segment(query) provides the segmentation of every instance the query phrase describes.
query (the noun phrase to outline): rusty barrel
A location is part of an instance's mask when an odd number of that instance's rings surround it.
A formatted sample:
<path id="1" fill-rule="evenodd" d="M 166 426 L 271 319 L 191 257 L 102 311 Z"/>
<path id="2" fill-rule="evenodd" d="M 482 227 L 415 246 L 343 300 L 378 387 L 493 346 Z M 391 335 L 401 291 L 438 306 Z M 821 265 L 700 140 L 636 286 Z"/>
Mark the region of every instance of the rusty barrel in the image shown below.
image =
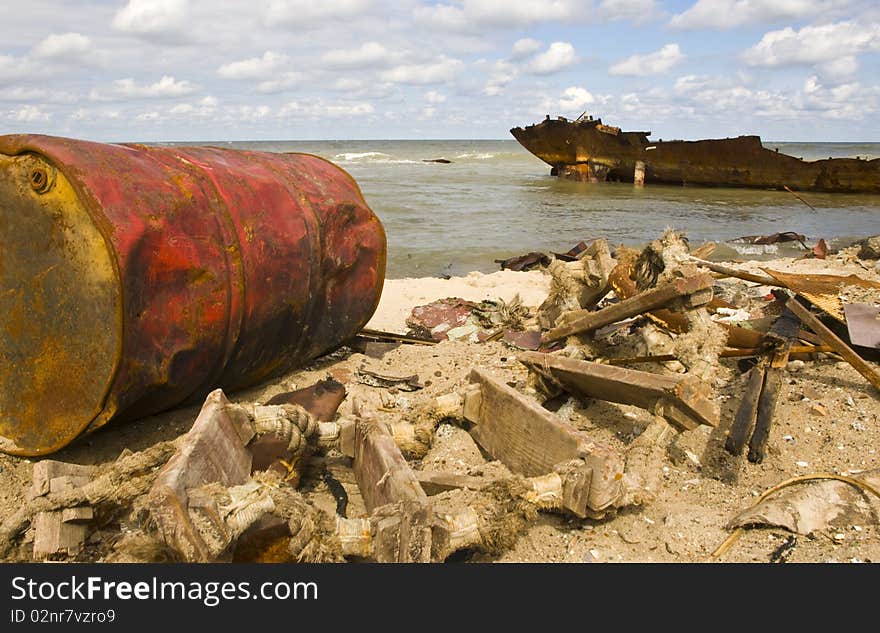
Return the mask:
<path id="1" fill-rule="evenodd" d="M 322 158 L 304 154 L 280 154 L 209 147 L 156 147 L 109 144 L 38 135 L 0 135 L 0 451 L 21 455 L 42 455 L 60 449 L 82 433 L 93 431 L 113 419 L 131 419 L 156 413 L 220 387 L 233 391 L 282 373 L 339 345 L 363 327 L 377 307 L 384 278 L 386 243 L 384 229 L 348 173 Z"/>

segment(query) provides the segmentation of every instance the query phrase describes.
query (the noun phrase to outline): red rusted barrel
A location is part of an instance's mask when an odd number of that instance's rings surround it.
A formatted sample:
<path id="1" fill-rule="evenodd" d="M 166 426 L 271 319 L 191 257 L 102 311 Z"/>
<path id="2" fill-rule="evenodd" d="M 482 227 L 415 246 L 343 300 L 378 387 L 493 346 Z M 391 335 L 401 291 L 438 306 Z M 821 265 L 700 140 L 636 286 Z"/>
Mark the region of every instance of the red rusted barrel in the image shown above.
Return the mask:
<path id="1" fill-rule="evenodd" d="M 339 345 L 363 327 L 377 306 L 383 284 L 386 246 L 384 230 L 349 174 L 326 160 L 306 154 L 281 154 L 202 147 L 156 147 L 104 144 L 39 135 L 0 135 L 0 450 L 19 455 L 46 455 L 114 419 L 132 419 L 161 411 L 217 387 L 234 391 L 283 372 Z"/>

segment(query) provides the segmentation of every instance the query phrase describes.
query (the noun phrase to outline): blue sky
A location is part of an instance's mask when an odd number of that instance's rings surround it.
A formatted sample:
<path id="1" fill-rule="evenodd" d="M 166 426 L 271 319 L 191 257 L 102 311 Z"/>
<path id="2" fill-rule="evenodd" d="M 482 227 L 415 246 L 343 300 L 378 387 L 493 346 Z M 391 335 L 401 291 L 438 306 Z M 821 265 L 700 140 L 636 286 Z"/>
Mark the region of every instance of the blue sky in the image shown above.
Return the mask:
<path id="1" fill-rule="evenodd" d="M 655 138 L 700 138 L 755 133 L 769 140 L 832 141 L 880 141 L 880 4 L 875 0 L 507 0 L 248 0 L 78 0 L 74 2 L 30 0 L 5 9 L 0 24 L 0 133 L 41 133 L 114 141 L 293 139 L 450 138 L 510 138 L 508 128 L 537 121 L 546 114 L 574 117 L 585 110 L 625 129 L 653 130 Z"/>

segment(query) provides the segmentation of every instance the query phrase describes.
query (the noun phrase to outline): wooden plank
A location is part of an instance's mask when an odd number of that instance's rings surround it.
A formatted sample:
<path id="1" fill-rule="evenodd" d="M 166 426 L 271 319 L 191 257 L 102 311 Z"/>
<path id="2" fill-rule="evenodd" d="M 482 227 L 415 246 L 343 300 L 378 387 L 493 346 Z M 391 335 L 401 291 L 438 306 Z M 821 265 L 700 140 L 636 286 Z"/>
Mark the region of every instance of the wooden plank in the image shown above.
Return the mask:
<path id="1" fill-rule="evenodd" d="M 35 559 L 43 559 L 54 554 L 61 553 L 72 555 L 79 551 L 87 535 L 87 525 L 62 521 L 62 512 L 53 511 L 51 512 L 41 512 L 35 517 L 34 526 L 34 535 L 33 554 Z"/>
<path id="2" fill-rule="evenodd" d="M 483 477 L 477 477 L 439 471 L 423 470 L 416 470 L 414 473 L 422 488 L 427 495 L 434 495 L 443 492 L 456 489 L 460 489 L 481 490 L 494 480 Z"/>
<path id="3" fill-rule="evenodd" d="M 777 403 L 778 393 L 788 361 L 793 342 L 800 329 L 801 322 L 787 307 L 774 324 L 767 336 L 768 341 L 776 342 L 776 347 L 770 360 L 770 365 L 765 373 L 764 382 L 758 404 L 755 428 L 749 443 L 749 461 L 753 463 L 759 463 L 763 461 L 766 446 Z"/>
<path id="4" fill-rule="evenodd" d="M 821 337 L 824 343 L 830 346 L 870 383 L 875 389 L 880 390 L 880 375 L 865 361 L 860 357 L 843 341 L 838 337 L 803 305 L 798 302 L 796 298 L 792 298 L 785 304 L 801 321 L 805 325 L 811 328 L 815 333 Z"/>
<path id="5" fill-rule="evenodd" d="M 750 370 L 747 386 L 736 413 L 725 443 L 725 448 L 731 455 L 740 455 L 743 449 L 757 415 L 758 402 L 763 385 L 766 366 L 766 362 L 762 361 Z"/>
<path id="6" fill-rule="evenodd" d="M 666 376 L 620 367 L 570 359 L 549 354 L 527 352 L 519 355 L 518 359 L 526 365 L 559 381 L 566 389 L 581 395 L 618 403 L 635 405 L 661 415 L 679 428 L 692 429 L 700 425 L 717 426 L 720 416 L 720 408 L 711 398 L 709 390 L 701 381 L 689 376 L 677 377 Z"/>
<path id="7" fill-rule="evenodd" d="M 401 453 L 389 429 L 383 424 L 371 418 L 360 418 L 355 425 L 354 454 L 353 470 L 367 510 L 372 513 L 375 509 L 383 505 L 405 501 L 427 502 L 427 496 Z"/>
<path id="8" fill-rule="evenodd" d="M 611 358 L 606 360 L 609 365 L 623 365 L 656 362 L 664 362 L 677 360 L 677 356 L 670 354 L 664 354 L 662 355 L 651 355 L 635 357 Z M 727 358 L 733 358 L 755 356 L 759 356 L 766 353 L 766 348 L 734 348 L 722 350 L 718 357 Z M 803 345 L 799 346 L 791 346 L 790 355 L 798 354 L 803 355 L 814 354 L 820 352 L 834 352 L 832 347 L 824 345 Z M 800 332 L 798 338 L 800 338 Z"/>
<path id="9" fill-rule="evenodd" d="M 252 455 L 245 446 L 253 432 L 246 413 L 239 407 L 229 402 L 221 390 L 217 389 L 208 395 L 198 416 L 191 429 L 184 437 L 177 451 L 160 471 L 147 497 L 147 503 L 151 517 L 165 542 L 176 550 L 188 561 L 209 562 L 214 554 L 189 516 L 189 490 L 214 482 L 227 486 L 243 484 L 250 479 Z"/>
<path id="10" fill-rule="evenodd" d="M 737 278 L 743 280 L 765 285 L 776 287 L 786 287 L 783 283 L 772 277 L 765 275 L 760 275 L 751 273 L 694 257 L 687 258 L 693 262 L 712 271 L 724 276 Z"/>
<path id="11" fill-rule="evenodd" d="M 90 506 L 78 506 L 76 507 L 63 509 L 61 512 L 61 521 L 67 523 L 87 523 L 94 518 L 94 512 Z"/>
<path id="12" fill-rule="evenodd" d="M 94 466 L 75 464 L 47 459 L 34 463 L 33 468 L 31 498 L 49 494 L 51 480 L 60 477 L 68 476 L 79 478 L 73 481 L 83 482 L 82 477 L 87 482 L 92 477 L 96 470 Z"/>
<path id="13" fill-rule="evenodd" d="M 622 457 L 611 449 L 594 441 L 557 416 L 480 369 L 473 369 L 469 380 L 480 389 L 470 388 L 464 395 L 464 417 L 475 424 L 471 434 L 484 450 L 507 465 L 514 472 L 530 477 L 548 474 L 561 466 L 566 467 L 572 481 L 587 481 L 588 493 L 569 496 L 585 501 L 591 511 L 601 511 L 617 501 L 622 494 L 621 481 L 624 466 Z M 568 507 L 581 517 L 587 512 L 585 507 Z M 567 467 L 574 460 L 582 460 L 580 467 Z"/>
<path id="14" fill-rule="evenodd" d="M 639 294 L 597 311 L 589 312 L 550 330 L 542 336 L 542 343 L 547 344 L 573 334 L 586 332 L 665 306 L 678 299 L 711 290 L 713 282 L 712 277 L 706 273 L 687 278 L 679 279 Z M 702 297 L 704 303 L 711 300 L 711 293 Z"/>

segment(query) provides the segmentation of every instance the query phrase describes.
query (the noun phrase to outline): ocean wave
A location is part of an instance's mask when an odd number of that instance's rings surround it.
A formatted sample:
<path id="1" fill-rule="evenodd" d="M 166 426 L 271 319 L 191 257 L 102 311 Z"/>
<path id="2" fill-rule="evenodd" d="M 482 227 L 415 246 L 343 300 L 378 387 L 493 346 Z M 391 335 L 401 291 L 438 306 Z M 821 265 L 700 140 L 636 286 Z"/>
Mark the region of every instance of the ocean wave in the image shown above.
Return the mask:
<path id="1" fill-rule="evenodd" d="M 464 153 L 456 156 L 457 159 L 467 159 L 486 160 L 494 158 L 497 156 L 493 153 Z"/>
<path id="2" fill-rule="evenodd" d="M 334 160 L 342 160 L 352 162 L 360 160 L 369 160 L 377 157 L 390 158 L 390 155 L 385 153 L 372 151 L 370 152 L 350 152 L 337 154 L 334 156 Z"/>

